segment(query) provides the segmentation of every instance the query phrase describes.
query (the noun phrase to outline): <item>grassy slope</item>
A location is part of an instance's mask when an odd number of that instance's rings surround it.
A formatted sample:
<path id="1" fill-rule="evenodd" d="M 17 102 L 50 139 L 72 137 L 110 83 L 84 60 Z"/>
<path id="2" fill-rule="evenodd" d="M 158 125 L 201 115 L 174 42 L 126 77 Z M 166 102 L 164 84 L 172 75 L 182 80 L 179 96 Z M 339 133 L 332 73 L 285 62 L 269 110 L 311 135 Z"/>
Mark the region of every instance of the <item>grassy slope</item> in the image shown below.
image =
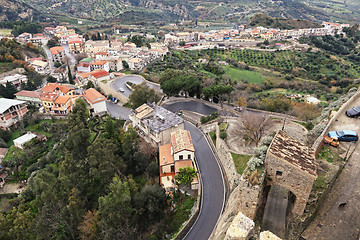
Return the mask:
<path id="1" fill-rule="evenodd" d="M 230 75 L 232 80 L 236 80 L 238 82 L 242 81 L 246 81 L 250 83 L 254 83 L 259 84 L 263 83 L 265 80 L 265 78 L 258 73 L 256 72 L 238 69 L 232 67 L 226 66 L 224 66 L 223 69 L 225 70 L 225 74 L 226 74 Z"/>
<path id="2" fill-rule="evenodd" d="M 239 174 L 242 174 L 245 169 L 246 169 L 247 165 L 247 163 L 251 157 L 251 155 L 243 155 L 232 153 L 231 152 L 236 169 Z"/>

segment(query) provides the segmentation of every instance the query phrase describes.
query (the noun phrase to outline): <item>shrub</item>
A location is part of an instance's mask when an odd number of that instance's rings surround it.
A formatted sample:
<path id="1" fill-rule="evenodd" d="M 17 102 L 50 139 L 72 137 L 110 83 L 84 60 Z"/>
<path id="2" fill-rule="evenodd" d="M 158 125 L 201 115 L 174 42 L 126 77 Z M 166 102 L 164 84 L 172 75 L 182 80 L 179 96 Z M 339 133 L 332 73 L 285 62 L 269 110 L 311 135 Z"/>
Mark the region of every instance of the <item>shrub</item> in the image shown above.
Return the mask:
<path id="1" fill-rule="evenodd" d="M 224 130 L 220 131 L 219 137 L 222 139 L 224 139 L 228 136 L 227 135 L 226 131 L 222 131 Z"/>
<path id="2" fill-rule="evenodd" d="M 202 118 L 200 120 L 203 125 L 205 123 L 211 121 L 217 118 L 218 116 L 218 112 L 213 112 L 211 115 L 207 116 L 200 117 Z"/>
<path id="3" fill-rule="evenodd" d="M 247 164 L 250 168 L 251 171 L 255 171 L 256 167 L 258 167 L 262 165 L 264 163 L 262 159 L 256 157 L 252 157 L 248 162 Z"/>

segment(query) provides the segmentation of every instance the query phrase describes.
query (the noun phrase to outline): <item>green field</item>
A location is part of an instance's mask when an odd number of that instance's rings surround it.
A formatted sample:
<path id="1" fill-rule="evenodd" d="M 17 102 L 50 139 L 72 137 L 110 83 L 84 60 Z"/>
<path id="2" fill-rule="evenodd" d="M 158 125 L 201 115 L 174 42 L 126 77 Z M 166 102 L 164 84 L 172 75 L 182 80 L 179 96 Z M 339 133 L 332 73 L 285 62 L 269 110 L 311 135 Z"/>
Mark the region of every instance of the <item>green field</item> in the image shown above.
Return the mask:
<path id="1" fill-rule="evenodd" d="M 236 169 L 239 174 L 242 174 L 246 168 L 247 167 L 247 163 L 251 157 L 251 155 L 243 155 L 232 153 L 231 153 Z"/>
<path id="2" fill-rule="evenodd" d="M 12 35 L 11 34 L 12 29 L 0 29 L 0 35 L 4 35 L 2 36 L 6 35 L 4 36 L 8 35 Z"/>
<path id="3" fill-rule="evenodd" d="M 262 83 L 265 81 L 265 78 L 256 72 L 246 70 L 242 70 L 238 69 L 228 66 L 224 66 L 223 69 L 225 70 L 225 74 L 226 74 L 230 75 L 232 80 L 236 80 L 238 82 L 242 81 L 246 81 L 249 83 L 261 84 Z"/>

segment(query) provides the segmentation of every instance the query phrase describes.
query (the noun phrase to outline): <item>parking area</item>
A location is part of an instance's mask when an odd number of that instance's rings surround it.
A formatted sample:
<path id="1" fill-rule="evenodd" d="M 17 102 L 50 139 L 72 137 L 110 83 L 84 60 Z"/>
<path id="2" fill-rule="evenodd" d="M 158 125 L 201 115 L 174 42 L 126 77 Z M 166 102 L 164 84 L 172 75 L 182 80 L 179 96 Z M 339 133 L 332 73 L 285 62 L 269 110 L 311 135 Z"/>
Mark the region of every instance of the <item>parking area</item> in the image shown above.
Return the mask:
<path id="1" fill-rule="evenodd" d="M 114 90 L 119 92 L 119 90 L 121 87 L 123 91 L 120 93 L 126 96 L 128 98 L 132 91 L 125 85 L 127 84 L 125 83 L 130 82 L 134 84 L 141 84 L 142 82 L 146 82 L 149 87 L 154 89 L 159 92 L 162 92 L 159 85 L 144 81 L 145 80 L 141 77 L 140 76 L 128 75 L 129 76 L 125 76 L 118 78 L 114 79 L 110 86 L 114 89 Z"/>
<path id="2" fill-rule="evenodd" d="M 128 120 L 129 118 L 130 112 L 131 114 L 131 109 L 123 107 L 118 104 L 114 104 L 113 102 L 107 101 L 106 100 L 107 110 L 108 112 L 111 116 L 112 117 L 119 119 L 121 119 Z"/>
<path id="3" fill-rule="evenodd" d="M 320 208 L 319 212 L 312 223 L 307 228 L 302 235 L 303 239 L 325 239 L 329 240 L 336 239 L 359 239 L 360 231 L 360 183 L 359 179 L 360 173 L 360 160 L 359 162 L 360 152 L 358 143 L 347 143 L 341 142 L 339 147 L 343 148 L 346 152 L 349 148 L 349 152 L 354 151 L 348 162 L 339 176 L 330 192 Z M 360 134 L 360 118 L 350 118 L 346 116 L 344 111 L 332 125 L 330 126 L 329 131 L 343 130 L 352 130 Z M 360 99 L 356 99 L 349 108 L 355 107 L 360 105 Z"/>

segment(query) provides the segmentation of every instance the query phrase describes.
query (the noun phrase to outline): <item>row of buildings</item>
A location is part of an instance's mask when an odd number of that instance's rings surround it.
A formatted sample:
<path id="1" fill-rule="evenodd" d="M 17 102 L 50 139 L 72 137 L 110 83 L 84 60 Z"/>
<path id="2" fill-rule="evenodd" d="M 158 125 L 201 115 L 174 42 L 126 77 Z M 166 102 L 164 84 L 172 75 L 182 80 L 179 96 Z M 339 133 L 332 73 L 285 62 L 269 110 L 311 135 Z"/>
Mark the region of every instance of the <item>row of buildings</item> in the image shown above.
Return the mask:
<path id="1" fill-rule="evenodd" d="M 83 98 L 87 103 L 91 114 L 95 115 L 99 115 L 107 112 L 106 103 L 106 97 L 94 89 L 92 88 L 85 90 L 85 91 L 73 88 L 73 87 L 68 85 L 55 83 L 49 83 L 38 91 L 29 91 L 23 90 L 15 94 L 17 100 L 20 100 L 29 104 L 32 104 L 42 108 L 44 113 L 50 114 L 61 115 L 65 115 L 72 111 L 72 109 L 75 103 L 76 99 Z"/>
<path id="2" fill-rule="evenodd" d="M 323 22 L 321 28 L 310 28 L 302 29 L 284 30 L 261 27 L 249 28 L 231 29 L 213 30 L 206 32 L 176 32 L 165 34 L 165 44 L 177 44 L 182 41 L 187 42 L 207 41 L 212 42 L 218 42 L 229 41 L 234 42 L 255 41 L 255 39 L 270 40 L 279 40 L 292 38 L 295 39 L 299 38 L 303 36 L 315 35 L 316 36 L 333 35 L 337 32 L 341 32 L 343 28 L 351 26 L 348 24 L 341 24 L 335 23 Z"/>

